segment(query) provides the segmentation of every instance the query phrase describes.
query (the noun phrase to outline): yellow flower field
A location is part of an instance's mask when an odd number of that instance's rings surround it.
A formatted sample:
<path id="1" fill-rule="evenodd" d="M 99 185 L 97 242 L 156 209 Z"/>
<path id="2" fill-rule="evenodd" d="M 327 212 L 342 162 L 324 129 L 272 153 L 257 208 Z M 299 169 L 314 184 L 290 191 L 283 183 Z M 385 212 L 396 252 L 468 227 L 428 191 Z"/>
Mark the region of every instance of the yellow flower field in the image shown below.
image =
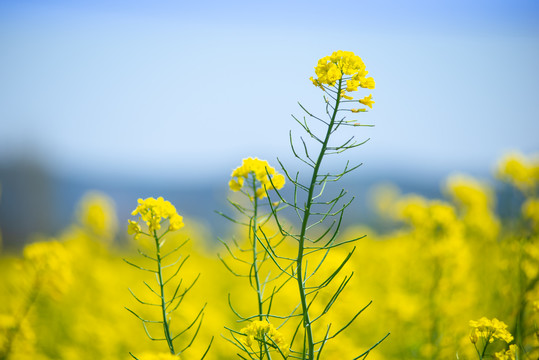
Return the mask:
<path id="1" fill-rule="evenodd" d="M 327 116 L 321 119 L 300 105 L 306 116 L 295 118 L 307 135 L 291 142 L 293 154 L 305 164 L 305 180 L 295 170 L 275 161 L 246 158 L 229 179 L 229 209 L 216 209 L 230 221 L 230 231 L 216 239 L 209 238 L 197 221 L 177 213 L 174 204 L 159 196 L 133 200 L 132 216 L 127 224 L 119 224 L 114 202 L 103 193 L 90 192 L 80 200 L 74 223 L 52 238 L 43 238 L 14 253 L 0 252 L 0 360 L 93 359 L 344 359 L 535 359 L 539 357 L 539 158 L 513 153 L 502 159 L 493 177 L 510 188 L 517 206 L 508 218 L 498 216 L 496 194 L 491 185 L 465 175 L 451 175 L 442 186 L 445 199 L 428 199 L 416 194 L 400 194 L 395 188 L 381 187 L 375 191 L 379 215 L 395 229 L 378 234 L 365 223 L 341 228 L 343 215 L 349 204 L 345 190 L 329 197 L 323 191 L 356 167 L 347 163 L 343 170 L 333 173 L 323 170 L 323 159 L 363 145 L 354 139 L 332 141 L 334 131 L 350 133 L 365 125 L 353 116 L 363 116 L 374 103 L 371 94 L 353 97 L 355 92 L 376 87 L 362 60 L 352 52 L 338 51 L 319 60 L 311 80 L 323 93 Z M 286 198 L 282 189 L 293 189 L 294 198 Z"/>

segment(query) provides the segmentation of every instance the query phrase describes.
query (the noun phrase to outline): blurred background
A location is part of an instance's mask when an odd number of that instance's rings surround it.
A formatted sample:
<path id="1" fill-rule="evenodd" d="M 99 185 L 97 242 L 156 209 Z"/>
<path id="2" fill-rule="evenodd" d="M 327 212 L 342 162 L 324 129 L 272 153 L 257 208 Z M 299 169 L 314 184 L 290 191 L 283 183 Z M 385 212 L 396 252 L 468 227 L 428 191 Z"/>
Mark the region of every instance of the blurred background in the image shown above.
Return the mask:
<path id="1" fill-rule="evenodd" d="M 539 3 L 535 1 L 355 1 L 274 1 L 270 2 L 212 1 L 0 1 L 0 227 L 5 248 L 18 247 L 36 233 L 53 234 L 71 221 L 76 204 L 87 190 L 101 190 L 115 200 L 120 221 L 126 220 L 139 197 L 163 196 L 175 204 L 181 214 L 198 219 L 215 233 L 226 224 L 214 211 L 225 209 L 230 173 L 247 156 L 256 156 L 276 165 L 277 157 L 294 169 L 297 164 L 290 154 L 288 131 L 302 135 L 290 114 L 302 115 L 297 102 L 322 115 L 322 94 L 309 80 L 318 59 L 340 49 L 354 52 L 362 57 L 377 86 L 371 92 L 376 104 L 358 120 L 376 127 L 355 129 L 354 135 L 369 142 L 344 157 L 365 164 L 342 183 L 357 199 L 348 221 L 369 223 L 372 215 L 367 204 L 372 185 L 391 181 L 404 191 L 437 197 L 442 179 L 456 170 L 489 180 L 497 159 L 513 149 L 528 154 L 539 151 L 537 115 L 539 111 Z M 329 162 L 328 167 L 343 165 Z"/>

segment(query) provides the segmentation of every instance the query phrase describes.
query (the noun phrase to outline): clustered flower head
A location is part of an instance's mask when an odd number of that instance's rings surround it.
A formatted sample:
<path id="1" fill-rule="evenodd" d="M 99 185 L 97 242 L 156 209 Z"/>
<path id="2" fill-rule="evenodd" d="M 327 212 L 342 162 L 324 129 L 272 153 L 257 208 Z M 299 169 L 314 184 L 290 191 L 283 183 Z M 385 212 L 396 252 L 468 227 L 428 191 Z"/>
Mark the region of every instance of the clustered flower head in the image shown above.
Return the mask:
<path id="1" fill-rule="evenodd" d="M 495 239 L 499 233 L 500 229 L 500 222 L 495 213 L 495 198 L 493 190 L 486 184 L 466 175 L 453 175 L 447 180 L 445 191 L 456 204 L 460 214 L 462 222 L 466 228 L 486 239 Z"/>
<path id="2" fill-rule="evenodd" d="M 274 348 L 277 347 L 285 354 L 288 352 L 288 347 L 286 343 L 282 334 L 276 330 L 272 324 L 265 320 L 258 320 L 253 322 L 248 326 L 241 329 L 241 333 L 245 334 L 246 336 L 244 343 L 248 347 L 252 348 L 256 341 L 261 347 L 265 343 L 269 346 Z"/>
<path id="3" fill-rule="evenodd" d="M 533 192 L 539 184 L 539 155 L 534 155 L 527 157 L 519 153 L 512 153 L 503 158 L 498 165 L 497 176 L 504 181 L 509 182 L 524 193 Z"/>
<path id="4" fill-rule="evenodd" d="M 328 87 L 336 87 L 336 83 L 341 80 L 346 80 L 340 83 L 340 92 L 338 95 L 348 100 L 353 100 L 353 97 L 346 93 L 357 91 L 359 87 L 370 89 L 375 89 L 375 80 L 371 77 L 367 77 L 368 72 L 362 59 L 352 52 L 339 50 L 328 56 L 321 58 L 315 68 L 316 78 L 310 78 L 314 85 L 326 91 Z M 371 108 L 374 102 L 371 95 L 358 100 L 360 103 Z M 351 109 L 352 112 L 360 112 L 365 111 L 365 109 Z"/>
<path id="5" fill-rule="evenodd" d="M 64 293 L 72 279 L 70 253 L 61 242 L 55 240 L 51 241 L 43 241 L 30 244 L 24 247 L 23 252 L 23 257 L 25 261 L 35 272 L 36 280 L 39 286 L 52 296 L 57 296 Z"/>
<path id="6" fill-rule="evenodd" d="M 515 360 L 517 355 L 518 348 L 517 345 L 513 344 L 514 345 L 510 345 L 508 350 L 504 351 L 496 352 L 494 356 L 495 356 L 495 359 L 500 360 Z"/>
<path id="7" fill-rule="evenodd" d="M 184 226 L 183 217 L 177 214 L 175 207 L 168 201 L 165 201 L 162 197 L 156 198 L 150 197 L 146 199 L 138 199 L 138 206 L 132 213 L 133 216 L 140 215 L 140 219 L 144 221 L 148 227 L 148 231 L 151 233 L 160 229 L 161 227 L 161 223 L 168 219 L 169 223 L 168 231 L 173 231 L 178 230 Z M 131 234 L 135 234 L 135 240 L 139 237 L 142 232 L 142 230 L 138 222 L 129 220 L 128 233 Z"/>
<path id="8" fill-rule="evenodd" d="M 416 231 L 420 231 L 429 234 L 435 234 L 438 239 L 458 233 L 459 229 L 459 223 L 455 209 L 451 204 L 444 201 L 436 200 L 428 200 L 418 195 L 409 195 L 398 200 L 394 206 L 397 218 L 410 224 Z"/>
<path id="9" fill-rule="evenodd" d="M 476 344 L 479 338 L 483 339 L 484 343 L 492 343 L 495 339 L 499 339 L 509 343 L 513 340 L 513 336 L 507 330 L 507 325 L 503 322 L 495 318 L 491 320 L 486 318 L 487 317 L 483 317 L 476 321 L 470 320 L 470 327 L 472 327 L 472 332 L 470 336 L 470 339 L 473 344 Z"/>
<path id="10" fill-rule="evenodd" d="M 92 231 L 101 238 L 105 238 L 113 236 L 117 229 L 117 222 L 116 211 L 113 200 L 101 192 L 92 191 L 84 195 L 78 206 L 78 217 L 81 224 L 86 228 Z"/>
<path id="11" fill-rule="evenodd" d="M 494 198 L 492 190 L 487 185 L 480 182 L 471 177 L 463 175 L 452 175 L 447 182 L 446 191 L 451 195 L 458 204 L 470 210 L 479 209 L 489 209 L 494 207 Z"/>
<path id="12" fill-rule="evenodd" d="M 237 191 L 242 189 L 247 179 L 252 175 L 256 183 L 255 197 L 264 198 L 266 195 L 266 190 L 277 189 L 281 189 L 285 183 L 285 179 L 283 175 L 276 172 L 274 168 L 269 165 L 267 161 L 249 157 L 250 158 L 243 159 L 241 166 L 235 169 L 232 173 L 232 178 L 229 183 L 230 190 Z"/>

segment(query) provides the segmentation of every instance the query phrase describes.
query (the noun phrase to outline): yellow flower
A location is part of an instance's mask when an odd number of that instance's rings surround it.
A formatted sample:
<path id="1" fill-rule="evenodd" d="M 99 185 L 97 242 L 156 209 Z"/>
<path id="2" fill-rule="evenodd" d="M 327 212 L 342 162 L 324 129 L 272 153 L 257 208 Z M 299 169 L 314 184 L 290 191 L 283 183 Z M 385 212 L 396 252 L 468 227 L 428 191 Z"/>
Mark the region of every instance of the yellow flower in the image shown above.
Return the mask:
<path id="1" fill-rule="evenodd" d="M 454 175 L 447 179 L 446 190 L 458 204 L 468 209 L 490 209 L 494 207 L 494 199 L 492 189 L 471 177 L 463 175 Z"/>
<path id="2" fill-rule="evenodd" d="M 285 183 L 285 179 L 284 175 L 280 174 L 275 174 L 272 178 L 273 187 L 277 189 L 281 189 L 284 185 Z"/>
<path id="3" fill-rule="evenodd" d="M 518 348 L 517 345 L 513 344 L 514 345 L 510 345 L 508 350 L 504 352 L 503 350 L 495 353 L 495 359 L 500 360 L 515 360 L 517 355 Z"/>
<path id="4" fill-rule="evenodd" d="M 255 192 L 255 196 L 262 198 L 266 196 L 266 190 L 276 189 L 280 189 L 284 186 L 285 180 L 284 176 L 282 174 L 278 174 L 274 168 L 269 165 L 267 161 L 256 158 L 247 158 L 242 161 L 241 166 L 233 170 L 232 174 L 232 178 L 229 182 L 229 186 L 232 191 L 240 191 L 251 174 L 257 186 Z"/>
<path id="5" fill-rule="evenodd" d="M 160 229 L 162 221 L 169 219 L 169 231 L 176 231 L 184 226 L 182 217 L 178 215 L 174 206 L 169 201 L 165 201 L 162 197 L 155 199 L 151 197 L 146 199 L 138 199 L 138 206 L 132 213 L 133 216 L 139 214 L 141 219 L 146 222 L 149 232 L 152 233 Z M 130 221 L 131 231 L 138 233 L 136 228 L 132 226 Z"/>
<path id="6" fill-rule="evenodd" d="M 468 231 L 485 239 L 494 239 L 499 232 L 500 225 L 499 220 L 494 212 L 495 198 L 493 194 L 493 190 L 488 186 L 469 176 L 461 175 L 452 175 L 446 182 L 445 190 L 456 204 L 462 216 L 463 223 Z"/>
<path id="7" fill-rule="evenodd" d="M 514 185 L 520 190 L 525 193 L 529 191 L 533 191 L 539 182 L 539 156 L 534 156 L 526 157 L 519 153 L 511 153 L 501 160 L 498 165 L 497 174 L 499 178 Z"/>
<path id="8" fill-rule="evenodd" d="M 58 241 L 43 241 L 30 244 L 24 247 L 23 252 L 23 257 L 25 261 L 35 272 L 36 280 L 40 287 L 41 287 L 52 296 L 56 296 L 64 293 L 72 279 L 70 255 L 68 251 L 63 244 Z"/>
<path id="9" fill-rule="evenodd" d="M 266 320 L 261 321 L 257 320 L 252 322 L 250 325 L 240 330 L 246 337 L 244 341 L 245 345 L 251 348 L 257 343 L 262 348 L 264 343 L 273 348 L 279 348 L 282 353 L 286 355 L 288 354 L 288 344 L 285 343 L 283 335 L 275 329 L 275 327 Z"/>
<path id="10" fill-rule="evenodd" d="M 343 75 L 353 76 L 351 80 L 347 80 L 347 91 L 356 91 L 358 86 L 366 87 L 361 84 L 366 82 L 374 84 L 373 80 L 365 80 L 364 77 L 367 73 L 364 63 L 360 57 L 351 52 L 339 50 L 335 52 L 330 56 L 323 57 L 318 62 L 315 71 L 317 78 L 311 78 L 311 80 L 315 86 L 323 88 L 323 85 L 334 86 L 337 80 L 342 79 Z"/>
<path id="11" fill-rule="evenodd" d="M 262 188 L 257 188 L 255 192 L 255 196 L 259 198 L 260 199 L 264 198 L 266 195 L 266 191 Z"/>
<path id="12" fill-rule="evenodd" d="M 170 231 L 174 231 L 178 230 L 183 227 L 184 227 L 183 218 L 183 217 L 177 214 L 172 214 L 169 220 L 169 229 Z"/>
<path id="13" fill-rule="evenodd" d="M 134 234 L 135 236 L 134 237 L 136 241 L 139 238 L 142 231 L 142 230 L 138 222 L 132 220 L 128 220 L 128 229 L 127 231 L 129 235 L 130 235 Z"/>
<path id="14" fill-rule="evenodd" d="M 480 337 L 484 339 L 485 343 L 492 343 L 495 339 L 499 339 L 509 343 L 513 340 L 513 336 L 507 331 L 507 325 L 503 322 L 495 318 L 490 320 L 485 317 L 483 317 L 476 321 L 470 321 L 470 327 L 472 327 L 472 336 L 476 339 Z"/>
<path id="15" fill-rule="evenodd" d="M 362 112 L 366 112 L 366 109 L 351 109 L 351 112 L 356 113 Z"/>
<path id="16" fill-rule="evenodd" d="M 372 104 L 376 103 L 373 101 L 372 100 L 372 94 L 368 95 L 370 96 L 365 96 L 364 98 L 359 100 L 359 102 L 367 106 L 372 109 Z"/>
<path id="17" fill-rule="evenodd" d="M 92 191 L 85 194 L 78 205 L 77 213 L 80 223 L 97 235 L 101 237 L 113 237 L 117 229 L 118 224 L 114 202 L 109 197 L 102 193 L 96 191 Z"/>
<path id="18" fill-rule="evenodd" d="M 229 182 L 229 186 L 232 191 L 240 191 L 243 185 L 244 179 L 243 177 L 240 177 L 236 179 L 231 179 Z"/>
<path id="19" fill-rule="evenodd" d="M 375 82 L 373 78 L 371 77 L 367 78 L 362 78 L 360 81 L 360 86 L 363 88 L 374 89 L 375 87 Z"/>
<path id="20" fill-rule="evenodd" d="M 351 79 L 352 80 L 347 80 L 346 85 L 346 91 L 350 92 L 355 91 L 357 91 L 358 87 L 360 84 L 359 80 L 355 80 Z"/>
<path id="21" fill-rule="evenodd" d="M 323 87 L 319 81 L 317 80 L 319 79 L 315 79 L 312 77 L 310 77 L 310 79 L 313 83 L 313 85 L 315 85 L 317 87 L 323 88 Z"/>
<path id="22" fill-rule="evenodd" d="M 397 217 L 410 223 L 414 225 L 421 224 L 425 223 L 428 218 L 428 203 L 426 199 L 418 195 L 409 195 L 399 200 L 396 204 L 396 209 Z"/>

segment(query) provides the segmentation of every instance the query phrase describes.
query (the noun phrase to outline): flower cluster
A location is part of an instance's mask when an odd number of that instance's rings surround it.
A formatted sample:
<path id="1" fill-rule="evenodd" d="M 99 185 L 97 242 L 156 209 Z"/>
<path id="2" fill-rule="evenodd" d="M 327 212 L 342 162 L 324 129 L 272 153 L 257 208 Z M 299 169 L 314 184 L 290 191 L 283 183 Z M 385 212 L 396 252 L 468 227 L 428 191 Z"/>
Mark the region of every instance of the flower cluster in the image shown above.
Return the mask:
<path id="1" fill-rule="evenodd" d="M 43 289 L 52 296 L 58 296 L 65 292 L 72 280 L 70 255 L 64 244 L 58 241 L 43 241 L 30 244 L 26 246 L 23 251 L 23 258 L 28 265 L 35 273 L 37 285 Z"/>
<path id="2" fill-rule="evenodd" d="M 484 340 L 485 344 L 492 343 L 495 339 L 499 339 L 509 343 L 513 340 L 513 336 L 507 330 L 507 325 L 503 322 L 495 318 L 491 320 L 486 318 L 487 317 L 483 317 L 476 321 L 470 320 L 470 327 L 472 327 L 472 332 L 470 336 L 470 339 L 473 344 L 476 344 L 480 337 Z"/>
<path id="3" fill-rule="evenodd" d="M 536 187 L 539 183 L 539 156 L 535 156 L 525 157 L 524 155 L 517 153 L 512 153 L 503 158 L 498 165 L 497 173 L 498 177 L 504 181 L 511 183 L 524 193 L 533 192 Z"/>
<path id="4" fill-rule="evenodd" d="M 178 230 L 184 226 L 183 217 L 177 214 L 175 207 L 168 201 L 166 201 L 161 197 L 155 199 L 152 197 L 145 199 L 138 199 L 138 206 L 132 213 L 133 216 L 140 215 L 140 219 L 147 223 L 149 233 L 152 233 L 160 229 L 162 222 L 168 219 L 169 223 L 168 231 L 173 231 Z M 135 234 L 135 238 L 138 238 L 142 232 L 140 225 L 135 221 L 129 220 L 128 233 L 131 234 Z"/>
<path id="5" fill-rule="evenodd" d="M 101 238 L 108 238 L 113 237 L 117 230 L 117 223 L 116 210 L 113 201 L 103 193 L 93 191 L 84 195 L 78 206 L 77 213 L 79 221 L 84 227 L 100 237 Z"/>
<path id="6" fill-rule="evenodd" d="M 285 179 L 283 175 L 276 172 L 274 168 L 269 165 L 267 161 L 256 158 L 247 158 L 242 160 L 242 165 L 234 170 L 232 173 L 232 178 L 229 183 L 230 190 L 237 191 L 241 190 L 244 185 L 246 179 L 252 174 L 256 189 L 255 190 L 255 195 L 259 198 L 264 198 L 266 195 L 266 190 L 277 189 L 281 189 L 285 183 Z"/>
<path id="7" fill-rule="evenodd" d="M 269 346 L 275 348 L 279 348 L 282 353 L 286 353 L 288 347 L 284 340 L 284 338 L 282 334 L 276 330 L 274 326 L 267 321 L 260 321 L 258 320 L 253 322 L 248 326 L 241 329 L 241 333 L 246 334 L 245 345 L 252 348 L 256 341 L 261 347 L 265 343 Z"/>
<path id="8" fill-rule="evenodd" d="M 362 59 L 358 56 L 351 52 L 339 50 L 328 56 L 321 58 L 315 68 L 316 78 L 310 78 L 314 85 L 326 91 L 326 86 L 332 87 L 336 86 L 336 82 L 340 80 L 345 80 L 345 86 L 341 82 L 339 96 L 347 100 L 353 100 L 353 97 L 346 93 L 357 91 L 359 87 L 370 89 L 375 89 L 375 80 L 371 77 L 367 77 L 368 72 Z M 371 108 L 374 102 L 371 95 L 358 100 L 360 103 Z M 351 109 L 352 112 L 360 112 L 365 111 L 365 109 Z"/>
<path id="9" fill-rule="evenodd" d="M 469 176 L 461 175 L 452 175 L 447 181 L 445 191 L 457 206 L 456 206 L 463 222 L 473 234 L 481 236 L 485 239 L 495 239 L 499 233 L 500 227 L 500 223 L 495 214 L 495 199 L 493 190 L 488 185 L 477 180 Z"/>
<path id="10" fill-rule="evenodd" d="M 433 236 L 438 240 L 458 234 L 459 230 L 459 226 L 455 208 L 449 203 L 439 200 L 428 200 L 418 195 L 409 195 L 398 200 L 395 205 L 396 214 L 398 218 L 411 225 L 417 232 L 427 236 Z"/>
<path id="11" fill-rule="evenodd" d="M 508 350 L 504 352 L 505 351 L 496 352 L 495 355 L 495 359 L 500 360 L 515 360 L 517 355 L 517 351 L 518 349 L 517 345 L 513 344 L 514 345 L 510 345 Z"/>

